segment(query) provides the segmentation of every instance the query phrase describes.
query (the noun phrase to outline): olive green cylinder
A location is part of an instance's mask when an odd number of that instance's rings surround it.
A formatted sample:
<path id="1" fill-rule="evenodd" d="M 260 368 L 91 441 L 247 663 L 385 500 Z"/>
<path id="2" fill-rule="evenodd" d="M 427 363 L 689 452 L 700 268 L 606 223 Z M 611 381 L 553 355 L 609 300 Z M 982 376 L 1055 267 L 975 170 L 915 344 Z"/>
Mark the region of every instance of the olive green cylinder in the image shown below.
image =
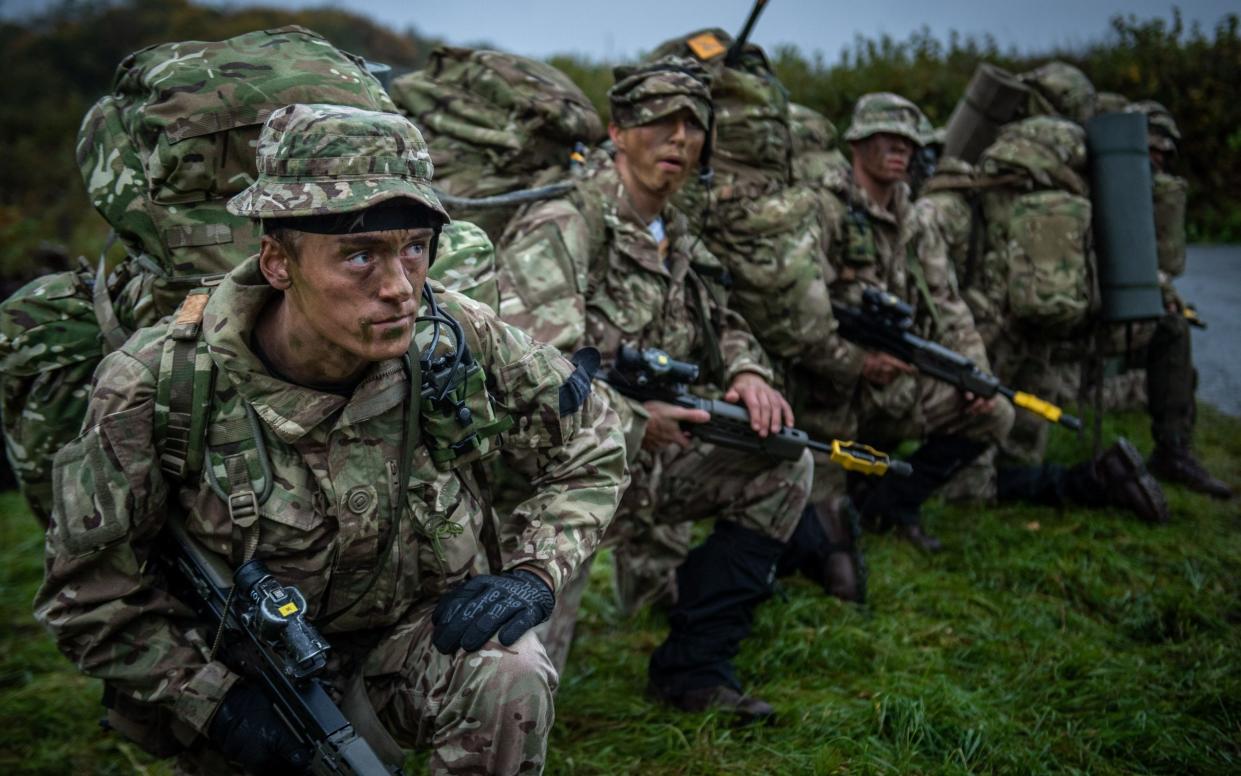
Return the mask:
<path id="1" fill-rule="evenodd" d="M 1164 314 L 1158 271 L 1158 254 L 1153 205 L 1152 173 L 1149 159 L 1146 116 L 1140 113 L 1107 113 L 1092 118 L 1087 125 L 1087 142 L 1090 159 L 1093 226 L 1098 261 L 1102 320 L 1115 322 L 1154 319 Z"/>
<path id="2" fill-rule="evenodd" d="M 1010 73 L 994 65 L 984 63 L 979 65 L 949 119 L 945 132 L 944 154 L 974 164 L 984 150 L 994 142 L 1002 126 L 1016 119 L 1028 97 L 1028 88 Z"/>

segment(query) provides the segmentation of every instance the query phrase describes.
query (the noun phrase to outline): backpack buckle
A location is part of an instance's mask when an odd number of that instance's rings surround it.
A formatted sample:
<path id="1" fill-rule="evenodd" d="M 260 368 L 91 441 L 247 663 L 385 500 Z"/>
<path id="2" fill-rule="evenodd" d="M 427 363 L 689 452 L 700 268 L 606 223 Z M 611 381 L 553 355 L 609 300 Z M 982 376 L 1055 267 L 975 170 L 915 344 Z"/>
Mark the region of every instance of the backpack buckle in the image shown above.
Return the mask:
<path id="1" fill-rule="evenodd" d="M 257 496 L 253 490 L 249 489 L 230 494 L 227 500 L 230 518 L 233 523 L 243 528 L 247 528 L 255 523 L 258 517 L 259 505 Z"/>

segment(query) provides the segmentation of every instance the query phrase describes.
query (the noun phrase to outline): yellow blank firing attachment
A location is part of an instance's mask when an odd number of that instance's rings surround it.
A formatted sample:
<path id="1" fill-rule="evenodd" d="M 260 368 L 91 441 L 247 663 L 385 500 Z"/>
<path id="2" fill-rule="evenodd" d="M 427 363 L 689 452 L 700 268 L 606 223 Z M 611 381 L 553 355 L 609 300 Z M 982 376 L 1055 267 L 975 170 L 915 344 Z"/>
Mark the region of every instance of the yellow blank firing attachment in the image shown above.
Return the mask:
<path id="1" fill-rule="evenodd" d="M 870 446 L 856 442 L 834 439 L 831 443 L 830 460 L 848 471 L 852 471 L 872 476 L 883 476 L 889 473 L 907 477 L 913 470 L 906 462 L 892 461 L 888 455 Z"/>
<path id="2" fill-rule="evenodd" d="M 1067 414 L 1059 407 L 1034 395 L 1018 391 L 1014 393 L 1012 401 L 1014 405 L 1032 412 L 1053 423 L 1058 423 L 1073 430 L 1080 430 L 1081 422 L 1078 418 Z"/>

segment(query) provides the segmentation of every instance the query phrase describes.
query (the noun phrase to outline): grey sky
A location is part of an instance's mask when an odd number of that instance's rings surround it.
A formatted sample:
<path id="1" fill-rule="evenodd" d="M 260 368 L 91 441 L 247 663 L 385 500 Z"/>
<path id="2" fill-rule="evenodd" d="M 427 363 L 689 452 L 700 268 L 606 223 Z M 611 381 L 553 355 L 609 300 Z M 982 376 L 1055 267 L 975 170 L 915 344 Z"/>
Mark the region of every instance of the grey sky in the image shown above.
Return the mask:
<path id="1" fill-rule="evenodd" d="M 576 53 L 610 61 L 625 60 L 671 35 L 702 26 L 719 26 L 735 32 L 742 24 L 751 4 L 750 0 L 331 0 L 271 0 L 261 3 L 217 0 L 218 4 L 309 7 L 328 5 L 351 9 L 398 30 L 409 26 L 454 43 L 486 42 L 522 54 L 541 57 L 556 53 Z M 1031 51 L 1084 43 L 1107 34 L 1109 19 L 1116 14 L 1134 14 L 1140 18 L 1169 17 L 1174 3 L 1167 0 L 997 0 L 895 0 L 845 3 L 828 0 L 770 0 L 753 38 L 766 48 L 792 43 L 808 53 L 819 50 L 832 62 L 857 34 L 872 37 L 885 32 L 899 39 L 925 24 L 942 40 L 953 28 L 963 33 L 991 33 L 1003 47 Z M 1188 22 L 1199 21 L 1209 31 L 1224 14 L 1238 11 L 1237 3 L 1224 0 L 1183 0 L 1177 3 Z M 47 6 L 45 0 L 0 0 L 0 15 L 11 16 Z"/>

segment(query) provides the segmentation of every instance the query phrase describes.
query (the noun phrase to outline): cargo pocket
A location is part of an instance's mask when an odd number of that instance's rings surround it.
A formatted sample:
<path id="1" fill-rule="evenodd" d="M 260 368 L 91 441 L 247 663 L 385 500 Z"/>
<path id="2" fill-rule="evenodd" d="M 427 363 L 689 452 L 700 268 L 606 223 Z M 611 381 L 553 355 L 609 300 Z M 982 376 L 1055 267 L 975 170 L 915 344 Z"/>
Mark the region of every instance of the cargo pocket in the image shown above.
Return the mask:
<path id="1" fill-rule="evenodd" d="M 497 375 L 500 400 L 513 417 L 515 426 L 506 434 L 508 440 L 520 447 L 533 448 L 559 447 L 574 436 L 578 429 L 580 414 L 575 412 L 561 416 L 559 412 L 559 390 L 574 370 L 572 364 L 552 348 L 536 345 L 519 360 L 501 368 Z"/>
<path id="2" fill-rule="evenodd" d="M 134 521 L 136 504 L 146 503 L 147 473 L 152 462 L 149 449 L 145 456 L 146 467 L 138 456 L 136 440 L 149 439 L 150 419 L 150 405 L 143 405 L 106 417 L 104 421 L 61 449 L 54 457 L 53 479 L 57 526 L 63 544 L 71 556 L 77 558 L 100 551 L 120 542 L 128 535 Z"/>

